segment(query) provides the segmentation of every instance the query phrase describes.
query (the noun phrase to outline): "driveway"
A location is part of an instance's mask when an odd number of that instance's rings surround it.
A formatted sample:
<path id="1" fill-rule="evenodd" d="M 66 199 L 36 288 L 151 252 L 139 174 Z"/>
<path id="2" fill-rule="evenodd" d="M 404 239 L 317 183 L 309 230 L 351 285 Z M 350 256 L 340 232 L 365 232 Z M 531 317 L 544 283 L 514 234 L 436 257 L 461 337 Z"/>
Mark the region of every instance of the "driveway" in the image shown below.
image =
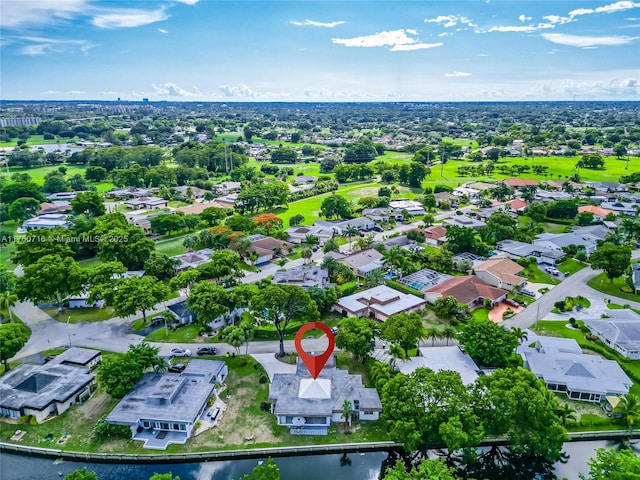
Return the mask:
<path id="1" fill-rule="evenodd" d="M 514 312 L 519 313 L 525 309 L 522 307 L 511 307 L 504 303 L 500 303 L 493 308 L 488 314 L 488 318 L 495 323 L 503 323 L 503 313 L 510 307 Z"/>
<path id="2" fill-rule="evenodd" d="M 294 374 L 296 371 L 296 365 L 291 365 L 280 361 L 275 358 L 275 353 L 264 353 L 262 354 L 251 354 L 251 356 L 263 366 L 271 382 L 273 382 L 274 374 L 279 373 Z"/>

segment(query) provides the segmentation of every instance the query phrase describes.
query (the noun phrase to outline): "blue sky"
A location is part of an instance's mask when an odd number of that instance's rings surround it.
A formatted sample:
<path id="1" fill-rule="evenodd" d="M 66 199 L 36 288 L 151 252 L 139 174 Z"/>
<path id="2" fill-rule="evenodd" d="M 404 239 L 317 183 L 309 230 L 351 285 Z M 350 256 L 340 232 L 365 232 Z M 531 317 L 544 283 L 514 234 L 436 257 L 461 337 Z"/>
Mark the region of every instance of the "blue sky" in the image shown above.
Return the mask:
<path id="1" fill-rule="evenodd" d="M 532 100 L 640 100 L 640 2 L 603 0 L 493 1 L 299 1 L 149 0 L 144 2 L 85 0 L 0 0 L 0 99 L 72 99 L 131 100 L 242 101 L 493 101 Z"/>

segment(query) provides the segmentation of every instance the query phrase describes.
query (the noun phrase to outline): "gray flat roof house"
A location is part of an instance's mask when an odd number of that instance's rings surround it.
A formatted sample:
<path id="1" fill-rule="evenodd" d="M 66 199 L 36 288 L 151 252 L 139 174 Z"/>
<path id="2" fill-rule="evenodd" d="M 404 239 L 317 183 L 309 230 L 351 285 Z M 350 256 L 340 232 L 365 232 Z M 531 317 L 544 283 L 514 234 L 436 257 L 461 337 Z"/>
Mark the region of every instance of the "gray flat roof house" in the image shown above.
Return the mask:
<path id="1" fill-rule="evenodd" d="M 184 271 L 198 266 L 207 263 L 211 261 L 211 254 L 215 251 L 212 249 L 204 249 L 196 251 L 192 251 L 179 255 L 171 257 L 171 259 L 176 260 L 180 262 L 174 269 L 176 273 Z"/>
<path id="2" fill-rule="evenodd" d="M 640 359 L 640 316 L 631 310 L 613 310 L 608 312 L 609 318 L 585 319 L 584 323 L 590 329 L 593 334 L 610 347 L 629 359 L 635 360 Z"/>
<path id="3" fill-rule="evenodd" d="M 443 220 L 443 226 L 454 226 L 476 228 L 480 228 L 485 226 L 486 224 L 479 220 L 471 218 L 465 215 L 454 215 L 450 217 Z"/>
<path id="4" fill-rule="evenodd" d="M 59 227 L 66 228 L 70 228 L 74 224 L 69 220 L 70 216 L 66 214 L 55 213 L 53 214 L 46 214 L 34 217 L 26 220 L 22 223 L 21 227 L 17 229 L 17 233 L 24 233 L 30 230 L 45 228 L 48 229 Z"/>
<path id="5" fill-rule="evenodd" d="M 397 365 L 401 373 L 405 374 L 409 374 L 413 372 L 418 368 L 428 368 L 436 372 L 444 370 L 450 370 L 459 373 L 464 384 L 469 385 L 474 383 L 478 377 L 478 367 L 468 354 L 463 353 L 458 346 L 444 346 L 438 347 L 419 348 L 419 356 L 415 357 L 410 357 L 408 360 L 398 361 Z"/>
<path id="6" fill-rule="evenodd" d="M 338 256 L 337 261 L 346 265 L 353 270 L 356 275 L 362 277 L 371 271 L 383 268 L 384 257 L 381 253 L 374 249 L 367 249 L 345 256 Z"/>
<path id="7" fill-rule="evenodd" d="M 280 270 L 275 273 L 272 280 L 272 283 L 277 284 L 282 284 L 295 285 L 304 288 L 316 287 L 323 288 L 329 284 L 329 274 L 327 270 L 315 265 L 303 265 L 287 270 Z"/>
<path id="8" fill-rule="evenodd" d="M 117 425 L 125 425 L 131 428 L 133 440 L 144 441 L 143 448 L 164 450 L 170 444 L 184 444 L 192 435 L 196 422 L 203 416 L 209 399 L 215 392 L 215 383 L 223 383 L 228 373 L 227 365 L 221 361 L 199 360 L 193 359 L 182 373 L 146 373 L 134 388 L 118 404 L 106 418 L 106 422 Z"/>
<path id="9" fill-rule="evenodd" d="M 349 317 L 369 317 L 381 321 L 385 321 L 389 316 L 401 313 L 409 313 L 423 309 L 426 303 L 425 300 L 416 296 L 400 292 L 385 285 L 379 285 L 379 286 L 348 296 L 340 298 L 337 303 L 332 306 L 332 310 Z"/>
<path id="10" fill-rule="evenodd" d="M 572 232 L 559 234 L 547 233 L 539 234 L 533 242 L 534 247 L 551 249 L 558 251 L 562 251 L 562 248 L 570 245 L 583 246 L 588 256 L 595 251 L 599 237 L 590 233 L 580 233 Z"/>
<path id="11" fill-rule="evenodd" d="M 526 348 L 521 351 L 524 361 L 524 367 L 528 369 L 538 377 L 542 379 L 549 390 L 566 394 L 570 399 L 599 403 L 605 400 L 605 396 L 625 395 L 632 386 L 632 382 L 616 361 L 603 359 L 599 356 L 583 354 L 576 340 L 559 338 L 539 337 L 535 348 Z"/>
<path id="12" fill-rule="evenodd" d="M 276 415 L 278 426 L 289 426 L 291 435 L 327 435 L 329 426 L 333 422 L 344 422 L 342 405 L 346 399 L 351 402 L 353 410 L 360 420 L 377 420 L 383 408 L 377 391 L 373 388 L 365 388 L 360 374 L 350 374 L 345 370 L 337 369 L 335 356 L 331 355 L 316 381 L 312 378 L 304 364 L 298 359 L 296 373 L 292 374 L 275 373 L 269 391 L 269 400 L 272 412 Z"/>
<path id="13" fill-rule="evenodd" d="M 50 416 L 62 414 L 72 406 L 83 401 L 91 395 L 91 386 L 94 381 L 94 376 L 88 372 L 88 368 L 73 366 L 60 361 L 53 361 L 43 365 L 22 364 L 0 378 L 0 415 L 16 419 L 22 416 L 32 415 L 39 424 Z"/>
<path id="14" fill-rule="evenodd" d="M 523 258 L 535 257 L 538 263 L 548 264 L 552 265 L 565 256 L 564 252 L 557 250 L 509 239 L 500 241 L 496 245 L 496 250 L 501 253 L 506 253 L 511 259 L 516 260 Z"/>
<path id="15" fill-rule="evenodd" d="M 350 227 L 353 227 L 359 230 L 371 231 L 375 226 L 375 222 L 371 219 L 366 217 L 358 217 L 358 218 L 338 220 L 339 221 L 332 221 L 316 220 L 313 225 L 316 226 L 330 228 L 338 235 L 344 235 L 346 230 Z"/>
<path id="16" fill-rule="evenodd" d="M 101 351 L 77 347 L 72 347 L 57 356 L 49 362 L 49 365 L 60 364 L 90 369 L 102 361 Z"/>

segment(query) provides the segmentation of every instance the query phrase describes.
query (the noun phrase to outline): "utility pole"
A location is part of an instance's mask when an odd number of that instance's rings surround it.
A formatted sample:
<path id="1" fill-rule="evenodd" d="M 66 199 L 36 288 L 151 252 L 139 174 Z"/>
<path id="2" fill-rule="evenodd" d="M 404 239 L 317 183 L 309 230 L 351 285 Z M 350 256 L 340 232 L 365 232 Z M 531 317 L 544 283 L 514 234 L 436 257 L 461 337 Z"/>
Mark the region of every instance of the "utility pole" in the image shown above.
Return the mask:
<path id="1" fill-rule="evenodd" d="M 536 324 L 535 322 L 536 328 L 536 332 L 538 329 L 538 325 L 540 313 L 540 303 L 538 303 L 537 307 L 536 320 Z"/>

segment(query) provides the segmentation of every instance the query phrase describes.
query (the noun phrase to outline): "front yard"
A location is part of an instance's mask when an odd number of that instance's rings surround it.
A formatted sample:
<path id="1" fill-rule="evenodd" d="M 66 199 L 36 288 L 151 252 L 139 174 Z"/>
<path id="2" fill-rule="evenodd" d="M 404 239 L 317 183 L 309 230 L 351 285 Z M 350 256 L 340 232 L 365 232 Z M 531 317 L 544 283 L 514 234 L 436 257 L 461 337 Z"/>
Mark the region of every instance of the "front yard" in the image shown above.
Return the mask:
<path id="1" fill-rule="evenodd" d="M 556 266 L 558 270 L 566 275 L 571 275 L 581 270 L 587 266 L 587 264 L 579 261 L 572 258 L 568 258 Z"/>
<path id="2" fill-rule="evenodd" d="M 525 269 L 523 273 L 529 282 L 536 283 L 551 285 L 556 285 L 562 282 L 558 279 L 540 270 L 537 264 L 531 262 Z"/>
<path id="3" fill-rule="evenodd" d="M 110 307 L 98 308 L 83 308 L 65 309 L 61 312 L 58 312 L 57 306 L 52 308 L 42 308 L 42 310 L 54 319 L 61 322 L 77 323 L 86 322 L 92 322 L 103 321 L 115 317 L 114 309 Z"/>
<path id="4" fill-rule="evenodd" d="M 633 294 L 626 282 L 624 277 L 621 277 L 614 279 L 613 284 L 609 279 L 604 272 L 591 279 L 587 284 L 590 287 L 603 293 L 609 295 L 637 302 L 640 302 L 640 295 Z"/>

